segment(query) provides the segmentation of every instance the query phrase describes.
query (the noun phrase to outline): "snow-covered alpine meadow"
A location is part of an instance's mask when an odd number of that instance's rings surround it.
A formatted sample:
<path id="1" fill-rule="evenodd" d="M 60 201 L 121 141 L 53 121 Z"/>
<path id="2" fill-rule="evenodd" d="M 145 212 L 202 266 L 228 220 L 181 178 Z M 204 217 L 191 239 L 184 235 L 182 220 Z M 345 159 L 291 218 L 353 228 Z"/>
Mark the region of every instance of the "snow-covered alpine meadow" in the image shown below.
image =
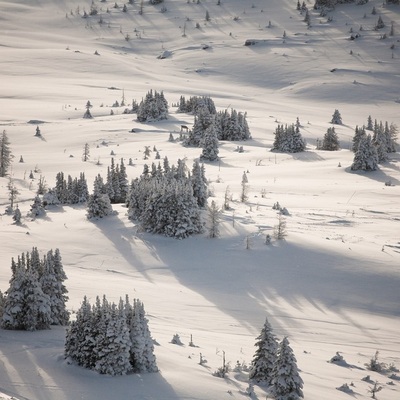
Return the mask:
<path id="1" fill-rule="evenodd" d="M 377 380 L 382 387 L 377 399 L 399 400 L 400 394 L 400 299 L 400 157 L 397 151 L 374 172 L 351 171 L 354 153 L 350 150 L 355 127 L 365 125 L 368 117 L 400 126 L 400 6 L 371 0 L 366 5 L 341 4 L 324 16 L 307 0 L 312 25 L 308 27 L 294 0 L 222 0 L 219 6 L 216 0 L 168 0 L 156 5 L 136 0 L 122 12 L 123 3 L 93 0 L 99 14 L 81 18 L 91 7 L 91 0 L 1 0 L 0 7 L 0 125 L 7 133 L 14 158 L 9 175 L 19 191 L 16 202 L 23 215 L 19 226 L 5 210 L 9 204 L 8 177 L 0 179 L 0 291 L 5 292 L 9 286 L 11 259 L 37 246 L 41 255 L 59 247 L 67 277 L 68 306 L 73 318 L 85 295 L 93 303 L 98 294 L 116 302 L 127 294 L 144 302 L 160 372 L 111 377 L 71 364 L 64 358 L 65 326 L 34 332 L 0 330 L 0 397 L 35 400 L 108 399 L 204 400 L 249 398 L 247 367 L 254 356 L 254 344 L 267 316 L 278 338 L 289 337 L 304 384 L 305 400 L 371 398 L 370 389 Z M 190 170 L 202 148 L 184 147 L 179 140 L 169 141 L 170 134 L 179 139 L 182 124 L 192 128 L 194 116 L 175 112 L 180 96 L 211 96 L 218 110 L 231 109 L 246 112 L 252 139 L 244 142 L 219 142 L 219 161 L 204 163 L 211 197 L 222 208 L 227 187 L 231 193 L 230 210 L 223 210 L 219 238 L 210 239 L 206 232 L 181 240 L 148 233 L 129 219 L 124 204 L 112 205 L 117 214 L 97 220 L 87 220 L 85 205 L 49 206 L 45 216 L 34 219 L 27 216 L 41 178 L 53 188 L 58 171 L 76 178 L 84 171 L 91 192 L 96 174 L 106 175 L 111 159 L 124 159 L 129 180 L 141 175 L 144 164 L 158 163 L 154 152 L 144 161 L 144 146 L 156 147 L 162 159 L 167 156 L 171 164 L 182 158 Z M 163 92 L 169 104 L 168 120 L 139 124 L 135 115 L 122 113 L 134 100 L 139 102 L 150 89 Z M 270 152 L 278 124 L 294 124 L 298 116 L 307 151 L 293 154 Z M 340 111 L 344 125 L 335 125 L 342 150 L 329 152 L 316 149 L 317 139 L 323 138 L 336 108 Z M 273 236 L 278 220 L 275 202 L 288 209 L 286 238 L 265 243 L 266 234 Z M 376 352 L 391 372 L 377 373 L 365 368 Z M 233 370 L 223 379 L 212 375 L 222 364 L 224 353 Z M 245 171 L 248 179 L 248 200 L 240 202 L 242 176 Z M 255 398 L 265 399 L 268 394 L 264 386 L 254 386 Z M 346 361 L 338 364 L 327 362 L 339 351 Z M 90 145 L 90 160 L 81 160 L 85 142 Z M 93 119 L 82 119 L 89 99 Z M 381 30 L 373 30 L 380 15 L 386 26 Z M 174 334 L 179 335 L 184 345 L 171 344 Z M 124 96 L 127 107 L 111 107 Z M 349 393 L 336 389 L 348 383 Z M 42 137 L 34 136 L 39 125 Z M 200 356 L 208 361 L 200 366 Z M 244 46 L 247 39 L 256 44 Z"/>

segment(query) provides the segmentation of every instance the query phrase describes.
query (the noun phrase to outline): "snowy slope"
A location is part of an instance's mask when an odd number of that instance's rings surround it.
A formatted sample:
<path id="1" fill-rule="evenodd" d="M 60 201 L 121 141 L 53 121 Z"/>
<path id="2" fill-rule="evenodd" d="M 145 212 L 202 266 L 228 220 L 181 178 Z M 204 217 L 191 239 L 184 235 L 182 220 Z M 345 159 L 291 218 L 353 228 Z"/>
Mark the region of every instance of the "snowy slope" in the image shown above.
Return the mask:
<path id="1" fill-rule="evenodd" d="M 87 221 L 84 207 L 58 207 L 35 221 L 25 217 L 22 226 L 15 226 L 11 218 L 2 211 L 0 223 L 0 290 L 8 289 L 11 258 L 36 246 L 42 254 L 59 246 L 68 278 L 69 309 L 77 311 L 84 294 L 92 300 L 105 293 L 112 302 L 127 294 L 142 299 L 149 315 L 151 333 L 160 345 L 155 348 L 161 373 L 110 378 L 67 364 L 63 357 L 64 327 L 38 333 L 0 331 L 1 370 L 0 391 L 26 399 L 189 399 L 242 398 L 247 387 L 246 373 L 231 372 L 226 380 L 211 376 L 221 364 L 224 350 L 228 361 L 251 363 L 255 340 L 267 315 L 279 339 L 288 334 L 298 360 L 306 399 L 346 399 L 349 395 L 335 389 L 343 384 L 354 382 L 355 398 L 368 398 L 369 383 L 360 380 L 368 374 L 384 386 L 380 396 L 388 400 L 399 399 L 399 381 L 366 370 L 364 365 L 378 349 L 382 361 L 400 366 L 399 318 L 400 244 L 400 180 L 398 152 L 375 173 L 350 172 L 353 155 L 349 149 L 355 126 L 365 124 L 368 116 L 399 125 L 400 9 L 374 0 L 363 6 L 343 5 L 330 13 L 332 23 L 311 9 L 312 28 L 308 29 L 292 0 L 223 0 L 219 7 L 214 0 L 201 0 L 201 4 L 179 0 L 165 1 L 167 13 L 145 2 L 143 15 L 139 15 L 139 1 L 128 7 L 128 14 L 112 7 L 115 2 L 97 3 L 100 16 L 85 19 L 76 13 L 90 10 L 90 1 L 62 0 L 0 1 L 1 126 L 8 133 L 15 158 L 11 174 L 19 190 L 18 203 L 24 215 L 28 212 L 41 174 L 52 187 L 59 171 L 76 176 L 84 170 L 90 186 L 98 172 L 104 176 L 114 150 L 116 160 L 133 158 L 135 166 L 127 168 L 130 179 L 142 173 L 144 146 L 154 146 L 173 163 L 185 157 L 189 168 L 201 151 L 167 141 L 171 131 L 177 137 L 181 124 L 192 125 L 194 116 L 176 113 L 172 106 L 169 121 L 140 125 L 132 115 L 122 115 L 123 108 L 113 108 L 116 115 L 110 116 L 111 105 L 124 94 L 128 103 L 142 98 L 149 89 L 163 90 L 171 106 L 181 95 L 211 95 L 219 109 L 232 108 L 247 112 L 253 139 L 243 143 L 220 143 L 221 162 L 205 165 L 214 194 L 213 198 L 221 207 L 227 186 L 233 195 L 232 210 L 224 212 L 220 239 L 210 240 L 206 234 L 179 241 L 144 233 L 127 218 L 125 207 L 115 207 L 119 214 L 97 222 Z M 308 151 L 294 155 L 269 153 L 277 123 L 293 123 L 299 116 Z M 316 139 L 323 137 L 335 108 L 341 112 L 345 124 L 336 128 L 342 145 L 340 152 L 316 151 Z M 288 209 L 286 240 L 265 245 L 264 238 L 278 222 L 272 205 L 277 201 Z M 247 203 L 239 203 L 242 171 L 248 171 L 250 191 Z M 0 177 L 0 202 L 3 211 L 8 206 L 7 179 Z M 326 363 L 338 350 L 343 353 L 348 367 Z M 87 99 L 92 101 L 94 120 L 82 120 Z M 86 141 L 91 147 L 91 160 L 84 164 L 80 158 Z M 381 31 L 372 30 L 380 14 L 387 26 Z M 186 344 L 181 347 L 169 343 L 176 332 Z M 382 33 L 388 34 L 393 20 L 396 35 L 380 40 Z M 39 120 L 43 139 L 33 137 Z M 265 388 L 255 387 L 259 399 L 265 398 Z M 362 37 L 350 41 L 350 28 Z M 206 366 L 199 365 L 200 353 L 208 359 Z M 257 40 L 256 46 L 244 46 L 246 39 Z M 165 50 L 172 54 L 166 59 L 156 59 Z M 235 152 L 237 144 L 244 145 L 244 153 Z M 191 334 L 196 348 L 188 347 Z M 212 20 L 204 21 L 207 9 Z M 27 177 L 36 169 L 34 181 Z M 370 14 L 374 5 L 379 15 Z M 22 154 L 25 163 L 17 163 Z M 384 186 L 390 180 L 394 186 Z"/>

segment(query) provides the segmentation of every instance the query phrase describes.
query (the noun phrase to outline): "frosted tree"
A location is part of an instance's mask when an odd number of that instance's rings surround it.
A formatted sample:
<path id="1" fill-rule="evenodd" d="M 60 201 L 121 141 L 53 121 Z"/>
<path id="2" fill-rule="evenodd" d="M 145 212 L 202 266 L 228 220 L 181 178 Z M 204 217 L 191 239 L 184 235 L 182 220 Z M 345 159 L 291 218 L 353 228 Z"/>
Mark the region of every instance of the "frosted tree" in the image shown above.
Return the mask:
<path id="1" fill-rule="evenodd" d="M 69 321 L 69 313 L 66 308 L 66 302 L 68 301 L 67 290 L 64 284 L 64 282 L 67 278 L 63 268 L 60 252 L 58 248 L 54 251 L 50 250 L 44 259 L 43 264 L 43 273 L 40 279 L 43 292 L 48 295 L 50 299 L 51 315 L 51 325 L 67 325 Z"/>
<path id="2" fill-rule="evenodd" d="M 0 137 L 0 177 L 5 177 L 10 169 L 13 157 L 10 147 L 10 143 L 8 137 L 8 136 L 5 130 L 3 130 L 3 132 Z"/>
<path id="3" fill-rule="evenodd" d="M 2 327 L 6 329 L 27 330 L 31 331 L 50 328 L 51 318 L 50 297 L 43 292 L 37 273 L 33 268 L 27 268 L 27 262 L 23 255 L 16 263 L 13 259 L 11 268 L 13 273 L 10 282 L 10 286 L 6 293 L 2 318 Z"/>
<path id="4" fill-rule="evenodd" d="M 376 147 L 372 141 L 371 135 L 364 135 L 360 140 L 358 148 L 355 154 L 353 162 L 351 166 L 351 170 L 356 170 L 373 171 L 377 169 L 378 163 L 378 155 Z"/>
<path id="5" fill-rule="evenodd" d="M 303 381 L 300 376 L 297 366 L 297 361 L 287 338 L 286 336 L 279 345 L 276 362 L 275 362 L 273 370 L 272 387 L 272 391 L 275 400 L 296 400 L 304 398 L 302 389 L 303 387 Z"/>
<path id="6" fill-rule="evenodd" d="M 213 199 L 211 203 L 207 208 L 207 224 L 208 234 L 210 238 L 216 238 L 220 236 L 219 226 L 220 222 L 221 215 L 221 211 Z"/>
<path id="7" fill-rule="evenodd" d="M 46 213 L 45 209 L 44 208 L 43 203 L 39 195 L 37 195 L 34 199 L 34 201 L 32 205 L 31 204 L 31 209 L 29 215 L 33 218 L 39 217 L 45 215 Z"/>
<path id="8" fill-rule="evenodd" d="M 200 157 L 201 160 L 206 160 L 213 161 L 218 160 L 218 155 L 219 151 L 218 147 L 219 145 L 218 138 L 218 134 L 214 123 L 210 123 L 212 124 L 205 130 L 204 135 L 200 143 L 202 147 L 202 153 Z"/>
<path id="9" fill-rule="evenodd" d="M 135 372 L 157 372 L 158 368 L 156 363 L 156 359 L 154 355 L 154 347 L 149 328 L 148 327 L 148 322 L 145 316 L 144 304 L 139 300 L 135 298 L 132 310 L 132 314 L 130 318 L 130 336 L 132 344 L 131 351 L 131 364 Z"/>
<path id="10" fill-rule="evenodd" d="M 117 375 L 123 375 L 131 371 L 130 356 L 131 341 L 124 313 L 118 313 L 115 303 L 109 306 L 107 304 L 102 307 L 102 322 L 101 327 L 104 334 L 100 336 L 97 334 L 96 347 L 95 351 L 97 356 L 94 369 L 102 374 Z"/>
<path id="11" fill-rule="evenodd" d="M 326 132 L 323 139 L 321 148 L 322 150 L 335 151 L 339 150 L 340 148 L 339 140 L 334 127 L 329 127 Z"/>
<path id="12" fill-rule="evenodd" d="M 98 218 L 102 218 L 109 215 L 113 213 L 113 211 L 110 200 L 108 194 L 102 193 L 102 188 L 99 184 L 99 179 L 95 180 L 93 193 L 89 196 L 87 208 L 87 219 Z"/>
<path id="13" fill-rule="evenodd" d="M 21 223 L 21 221 L 22 215 L 20 210 L 18 206 L 18 204 L 14 211 L 13 215 L 13 219 L 17 225 Z"/>
<path id="14" fill-rule="evenodd" d="M 342 118 L 340 113 L 336 108 L 332 116 L 331 123 L 334 124 L 342 125 Z"/>
<path id="15" fill-rule="evenodd" d="M 92 319 L 93 321 L 91 306 L 86 296 L 85 296 L 81 305 L 77 312 L 75 320 L 71 322 L 66 334 L 65 351 L 65 357 L 69 357 L 80 365 L 87 368 L 92 368 L 93 364 L 91 363 L 95 342 L 93 336 Z"/>
<path id="16" fill-rule="evenodd" d="M 193 165 L 191 177 L 191 182 L 193 191 L 193 195 L 197 200 L 198 206 L 202 208 L 206 205 L 206 203 L 208 196 L 208 192 L 207 181 L 205 177 L 204 169 L 204 165 L 200 165 L 199 161 L 196 160 Z"/>
<path id="17" fill-rule="evenodd" d="M 249 379 L 253 380 L 260 383 L 265 383 L 268 385 L 272 385 L 273 369 L 277 359 L 278 342 L 272 331 L 272 328 L 267 318 L 266 319 L 260 334 L 256 339 L 255 345 L 257 348 L 252 361 L 249 373 Z"/>
<path id="18" fill-rule="evenodd" d="M 364 128 L 364 126 L 360 128 L 357 126 L 356 125 L 355 132 L 355 133 L 352 140 L 352 150 L 355 154 L 357 152 L 361 138 L 366 136 L 365 126 Z"/>

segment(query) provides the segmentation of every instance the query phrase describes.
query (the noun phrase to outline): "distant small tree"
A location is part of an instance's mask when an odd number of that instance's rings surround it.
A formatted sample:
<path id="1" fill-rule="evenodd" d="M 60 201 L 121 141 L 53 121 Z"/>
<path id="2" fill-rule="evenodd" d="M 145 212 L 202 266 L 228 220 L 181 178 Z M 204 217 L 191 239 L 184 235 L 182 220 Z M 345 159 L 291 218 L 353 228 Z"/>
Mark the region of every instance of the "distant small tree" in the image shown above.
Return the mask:
<path id="1" fill-rule="evenodd" d="M 10 143 L 8 137 L 8 136 L 5 130 L 3 130 L 3 132 L 1 136 L 0 137 L 0 177 L 5 177 L 7 174 L 10 168 L 12 162 L 13 156 L 10 147 Z"/>
<path id="2" fill-rule="evenodd" d="M 342 125 L 342 118 L 340 113 L 336 108 L 332 116 L 331 123 L 334 124 Z"/>
<path id="3" fill-rule="evenodd" d="M 90 101 L 88 100 L 86 104 L 86 111 L 83 117 L 83 118 L 88 119 L 89 119 L 93 118 L 91 113 L 90 110 L 92 107 L 92 105 Z"/>
<path id="4" fill-rule="evenodd" d="M 241 188 L 241 193 L 240 198 L 241 202 L 246 202 L 248 198 L 248 179 L 246 173 L 244 172 L 242 177 Z"/>
<path id="5" fill-rule="evenodd" d="M 36 130 L 35 136 L 37 137 L 41 137 L 42 136 L 41 133 L 39 126 L 38 127 L 37 125 Z"/>
<path id="6" fill-rule="evenodd" d="M 15 200 L 16 200 L 19 193 L 19 192 L 11 178 L 9 178 L 9 181 L 7 186 L 9 194 L 10 206 L 10 210 L 13 210 Z"/>
<path id="7" fill-rule="evenodd" d="M 37 195 L 34 200 L 33 205 L 32 203 L 30 213 L 29 215 L 33 218 L 39 217 L 45 215 L 46 213 L 41 199 L 39 195 Z"/>
<path id="8" fill-rule="evenodd" d="M 287 235 L 286 225 L 286 221 L 282 214 L 280 212 L 278 215 L 278 223 L 274 228 L 274 236 L 277 240 L 281 240 L 285 238 Z"/>
<path id="9" fill-rule="evenodd" d="M 210 239 L 211 238 L 215 238 L 219 237 L 220 233 L 219 228 L 221 214 L 221 210 L 219 208 L 216 204 L 214 200 L 212 200 L 211 205 L 207 207 L 208 215 L 208 222 L 207 226 Z"/>
<path id="10" fill-rule="evenodd" d="M 206 10 L 205 19 L 206 21 L 210 21 L 210 15 L 208 10 Z"/>
<path id="11" fill-rule="evenodd" d="M 368 389 L 368 392 L 371 393 L 371 398 L 373 399 L 377 399 L 376 394 L 377 393 L 383 389 L 383 387 L 376 381 L 373 386 Z"/>
<path id="12" fill-rule="evenodd" d="M 15 222 L 15 224 L 19 225 L 21 222 L 22 215 L 20 210 L 19 209 L 18 204 L 14 211 L 13 218 L 13 219 Z"/>
<path id="13" fill-rule="evenodd" d="M 88 161 L 90 158 L 90 147 L 88 143 L 85 143 L 83 151 L 83 155 L 82 158 L 84 162 Z"/>
<path id="14" fill-rule="evenodd" d="M 383 21 L 381 16 L 379 16 L 375 28 L 377 30 L 381 29 L 385 27 L 385 23 Z"/>

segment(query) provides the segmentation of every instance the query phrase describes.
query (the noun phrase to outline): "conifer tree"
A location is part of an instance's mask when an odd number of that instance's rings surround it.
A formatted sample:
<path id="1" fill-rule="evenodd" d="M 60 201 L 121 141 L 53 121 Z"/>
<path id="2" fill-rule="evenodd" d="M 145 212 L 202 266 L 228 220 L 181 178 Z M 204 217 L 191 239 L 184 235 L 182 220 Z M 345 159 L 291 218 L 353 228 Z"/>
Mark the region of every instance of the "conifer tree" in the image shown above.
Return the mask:
<path id="1" fill-rule="evenodd" d="M 340 148 L 339 141 L 334 127 L 329 127 L 326 133 L 325 133 L 321 148 L 322 150 L 335 151 L 339 150 Z"/>
<path id="2" fill-rule="evenodd" d="M 352 146 L 352 150 L 355 154 L 357 152 L 361 138 L 366 136 L 365 127 L 359 128 L 357 125 L 355 129 L 355 134 L 353 137 L 352 142 L 353 142 Z"/>
<path id="3" fill-rule="evenodd" d="M 208 196 L 207 180 L 205 179 L 204 172 L 204 165 L 200 166 L 199 160 L 196 160 L 193 165 L 191 179 L 190 177 L 193 191 L 193 196 L 197 199 L 197 203 L 200 208 L 203 208 L 206 204 Z"/>
<path id="4" fill-rule="evenodd" d="M 265 383 L 268 385 L 272 385 L 273 369 L 277 359 L 278 342 L 272 331 L 272 328 L 267 318 L 266 319 L 260 334 L 256 339 L 255 345 L 257 348 L 252 361 L 249 373 L 249 379 L 253 380 L 259 383 Z"/>
<path id="5" fill-rule="evenodd" d="M 331 123 L 334 124 L 342 125 L 342 118 L 340 113 L 336 108 L 332 116 Z"/>
<path id="6" fill-rule="evenodd" d="M 217 205 L 216 204 L 214 200 L 212 200 L 211 205 L 207 207 L 208 215 L 207 227 L 208 229 L 208 234 L 210 238 L 216 238 L 220 236 L 219 225 L 220 223 L 221 211 Z"/>
<path id="7" fill-rule="evenodd" d="M 111 214 L 112 214 L 113 210 L 111 204 L 108 194 L 102 193 L 101 180 L 100 178 L 95 179 L 93 194 L 89 196 L 87 208 L 87 219 L 96 218 L 102 218 Z"/>
<path id="8" fill-rule="evenodd" d="M 273 370 L 272 386 L 272 390 L 275 400 L 297 400 L 304 398 L 302 388 L 303 390 L 303 381 L 300 376 L 297 366 L 297 361 L 287 338 L 286 336 L 279 345 L 276 362 L 275 362 Z"/>
<path id="9" fill-rule="evenodd" d="M 373 171 L 377 169 L 378 161 L 378 155 L 376 147 L 372 141 L 371 135 L 366 135 L 361 137 L 359 144 L 358 149 L 355 154 L 353 162 L 351 166 L 351 170 L 356 170 Z"/>
<path id="10" fill-rule="evenodd" d="M 202 160 L 206 160 L 213 161 L 218 160 L 218 155 L 219 151 L 218 146 L 219 145 L 217 132 L 214 123 L 210 123 L 212 124 L 205 130 L 204 135 L 201 141 L 202 151 L 200 158 Z"/>
<path id="11" fill-rule="evenodd" d="M 5 130 L 3 130 L 3 132 L 0 137 L 0 177 L 5 177 L 7 174 L 10 168 L 12 162 L 13 156 L 10 147 L 10 143 L 8 137 L 8 136 Z"/>

